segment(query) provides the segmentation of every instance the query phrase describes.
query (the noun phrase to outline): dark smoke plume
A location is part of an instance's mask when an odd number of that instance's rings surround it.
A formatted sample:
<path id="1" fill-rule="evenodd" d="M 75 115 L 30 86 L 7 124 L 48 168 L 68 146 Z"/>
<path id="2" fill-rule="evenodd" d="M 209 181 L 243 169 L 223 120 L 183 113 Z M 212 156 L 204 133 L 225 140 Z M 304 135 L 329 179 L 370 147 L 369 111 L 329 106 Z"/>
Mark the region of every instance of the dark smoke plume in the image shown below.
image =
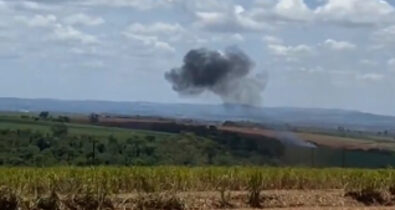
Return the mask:
<path id="1" fill-rule="evenodd" d="M 224 103 L 231 103 L 258 106 L 262 100 L 261 93 L 265 86 L 265 82 L 262 76 L 251 77 L 249 74 L 254 65 L 247 55 L 237 48 L 233 47 L 225 50 L 225 52 L 214 51 L 203 48 L 190 50 L 184 57 L 184 63 L 182 67 L 172 69 L 165 73 L 165 78 L 172 84 L 173 90 L 182 95 L 198 95 L 206 91 L 210 91 L 219 96 Z"/>

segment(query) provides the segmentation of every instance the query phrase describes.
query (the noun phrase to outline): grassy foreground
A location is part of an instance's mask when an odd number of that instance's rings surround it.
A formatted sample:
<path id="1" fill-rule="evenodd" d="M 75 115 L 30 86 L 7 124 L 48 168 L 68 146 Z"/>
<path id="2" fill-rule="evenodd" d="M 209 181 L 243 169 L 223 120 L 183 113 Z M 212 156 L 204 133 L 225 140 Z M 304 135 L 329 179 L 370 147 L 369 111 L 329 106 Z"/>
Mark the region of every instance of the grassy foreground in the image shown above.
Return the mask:
<path id="1" fill-rule="evenodd" d="M 121 194 L 141 192 L 186 191 L 215 191 L 219 189 L 224 189 L 232 191 L 241 191 L 255 188 L 264 190 L 283 189 L 345 189 L 354 190 L 369 189 L 386 190 L 395 187 L 395 169 L 389 169 L 371 170 L 334 168 L 324 169 L 292 168 L 239 167 L 196 167 L 192 168 L 184 167 L 100 167 L 89 168 L 69 167 L 58 167 L 56 168 L 0 168 L 0 186 L 5 186 L 24 194 L 37 194 L 55 191 L 62 194 L 79 193 L 86 191 L 103 191 L 109 194 Z"/>
<path id="2" fill-rule="evenodd" d="M 101 167 L 85 168 L 79 167 L 35 168 L 0 168 L 0 210 L 68 210 L 81 209 L 88 210 L 109 209 L 113 210 L 124 209 L 202 209 L 237 208 L 241 209 L 254 208 L 268 208 L 279 207 L 288 208 L 297 206 L 312 207 L 351 207 L 360 208 L 364 206 L 395 206 L 395 170 L 391 169 L 372 170 L 331 168 L 325 169 L 290 168 L 246 167 L 164 167 Z"/>

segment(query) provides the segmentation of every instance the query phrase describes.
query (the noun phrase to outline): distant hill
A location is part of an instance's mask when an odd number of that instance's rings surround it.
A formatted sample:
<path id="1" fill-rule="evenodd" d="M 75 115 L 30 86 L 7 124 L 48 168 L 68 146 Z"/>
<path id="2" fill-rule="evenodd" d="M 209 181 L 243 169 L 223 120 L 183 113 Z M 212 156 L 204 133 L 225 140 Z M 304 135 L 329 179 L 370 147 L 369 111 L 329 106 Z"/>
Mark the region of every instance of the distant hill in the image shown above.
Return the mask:
<path id="1" fill-rule="evenodd" d="M 115 102 L 109 101 L 79 100 L 32 99 L 10 98 L 0 98 L 0 111 L 37 112 L 43 111 L 75 113 L 107 113 L 125 115 L 158 116 L 166 117 L 189 118 L 204 120 L 214 120 L 218 121 L 233 120 L 245 120 L 265 123 L 298 125 L 324 127 L 330 127 L 345 126 L 356 129 L 384 129 L 395 130 L 395 117 L 378 115 L 363 112 L 332 109 L 304 108 L 280 107 L 267 107 L 263 108 L 232 104 L 218 105 L 186 104 L 172 104 L 141 102 Z"/>

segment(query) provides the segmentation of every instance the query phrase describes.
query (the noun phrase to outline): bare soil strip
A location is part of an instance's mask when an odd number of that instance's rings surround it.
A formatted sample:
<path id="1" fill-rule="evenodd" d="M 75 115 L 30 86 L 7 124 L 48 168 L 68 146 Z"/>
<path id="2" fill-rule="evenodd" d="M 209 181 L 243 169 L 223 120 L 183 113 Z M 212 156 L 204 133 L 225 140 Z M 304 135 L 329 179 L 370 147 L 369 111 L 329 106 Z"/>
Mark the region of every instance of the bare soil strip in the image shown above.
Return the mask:
<path id="1" fill-rule="evenodd" d="M 378 209 L 395 209 L 395 206 L 382 206 L 378 203 L 374 203 L 369 205 L 360 202 L 349 196 L 346 196 L 344 190 L 270 190 L 266 191 L 262 191 L 260 195 L 260 207 L 254 208 L 248 203 L 249 197 L 248 192 L 240 191 L 225 192 L 223 197 L 220 192 L 189 192 L 173 194 L 171 193 L 161 193 L 150 197 L 151 201 L 159 199 L 169 200 L 169 197 L 176 197 L 185 205 L 185 209 L 295 209 L 299 210 L 316 209 L 332 209 L 336 210 L 345 209 L 365 209 L 369 210 Z M 136 201 L 140 195 L 130 194 L 115 196 L 120 200 L 131 200 L 130 205 L 132 205 L 132 201 Z M 127 206 L 128 202 L 123 202 Z"/>
<path id="2" fill-rule="evenodd" d="M 250 192 L 242 191 L 235 191 L 229 192 L 225 191 L 219 192 L 210 191 L 206 192 L 185 192 L 181 193 L 173 192 L 147 193 L 138 193 L 107 196 L 98 196 L 91 194 L 63 195 L 59 195 L 53 192 L 49 195 L 35 198 L 21 197 L 11 193 L 4 192 L 0 197 L 0 210 L 13 210 L 17 209 L 26 210 L 72 210 L 76 209 L 93 210 L 101 209 L 104 210 L 135 210 L 139 209 L 154 210 L 154 209 L 181 210 L 189 209 L 194 210 L 219 209 L 287 209 L 303 210 L 322 209 L 329 210 L 364 209 L 368 210 L 381 209 L 385 210 L 390 209 L 395 209 L 394 202 L 388 203 L 385 205 L 378 203 L 371 203 L 367 204 L 359 201 L 352 197 L 347 195 L 343 190 L 271 190 L 258 193 L 257 200 L 252 202 Z M 395 202 L 395 197 L 393 194 L 391 198 Z"/>

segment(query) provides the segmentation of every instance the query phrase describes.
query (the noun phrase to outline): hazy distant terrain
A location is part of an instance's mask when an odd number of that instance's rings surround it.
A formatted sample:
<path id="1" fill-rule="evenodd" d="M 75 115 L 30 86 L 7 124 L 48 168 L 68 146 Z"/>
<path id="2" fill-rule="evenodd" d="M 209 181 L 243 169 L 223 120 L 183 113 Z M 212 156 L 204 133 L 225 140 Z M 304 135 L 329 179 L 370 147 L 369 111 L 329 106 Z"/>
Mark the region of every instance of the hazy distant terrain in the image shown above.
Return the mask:
<path id="1" fill-rule="evenodd" d="M 335 127 L 340 126 L 346 126 L 353 129 L 376 129 L 381 130 L 386 129 L 395 130 L 395 117 L 378 115 L 353 111 L 330 109 L 318 109 L 283 107 L 271 107 L 259 108 L 246 106 L 230 105 L 174 104 L 170 104 L 143 102 L 122 102 L 100 101 L 80 101 L 45 99 L 0 98 L 0 111 L 36 112 L 43 111 L 77 113 L 107 113 L 125 115 L 160 116 L 166 117 L 191 118 L 205 120 L 245 120 L 275 124 L 288 124 L 302 126 Z"/>

